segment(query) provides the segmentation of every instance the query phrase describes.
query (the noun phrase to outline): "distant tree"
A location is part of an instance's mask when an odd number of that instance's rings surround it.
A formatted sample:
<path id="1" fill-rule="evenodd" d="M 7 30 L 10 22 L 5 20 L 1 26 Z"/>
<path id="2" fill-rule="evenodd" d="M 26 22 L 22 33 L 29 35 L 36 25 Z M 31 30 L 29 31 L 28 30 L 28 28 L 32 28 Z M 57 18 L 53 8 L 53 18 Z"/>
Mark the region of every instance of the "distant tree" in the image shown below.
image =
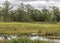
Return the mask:
<path id="1" fill-rule="evenodd" d="M 16 16 L 15 11 L 13 10 L 11 10 L 11 14 L 10 17 L 11 21 L 15 22 L 17 17 Z"/>
<path id="2" fill-rule="evenodd" d="M 40 17 L 41 21 L 45 22 L 50 21 L 51 17 L 51 13 L 49 11 L 45 6 L 42 10 L 41 16 Z"/>
<path id="3" fill-rule="evenodd" d="M 32 21 L 37 21 L 38 22 L 39 21 L 40 11 L 40 10 L 35 9 L 35 8 L 28 4 L 29 5 L 26 5 L 27 10 L 27 14 L 30 16 Z"/>
<path id="4" fill-rule="evenodd" d="M 54 6 L 52 8 L 51 6 L 52 10 L 52 11 L 49 9 L 48 9 L 45 7 L 41 10 L 36 9 L 29 4 L 25 5 L 22 3 L 20 5 L 17 9 L 11 9 L 14 7 L 11 6 L 9 1 L 5 1 L 2 6 L 1 8 L 0 6 L 0 21 L 9 22 L 9 21 L 20 22 L 48 22 L 52 21 L 55 22 L 59 22 L 60 20 L 60 12 L 59 8 Z"/>
<path id="5" fill-rule="evenodd" d="M 10 5 L 10 2 L 6 1 L 3 3 L 2 10 L 2 19 L 3 17 L 4 21 L 8 21 L 6 22 L 10 21 L 10 12 L 12 8 Z"/>
<path id="6" fill-rule="evenodd" d="M 21 4 L 17 9 L 15 12 L 16 20 L 17 21 L 23 22 L 26 21 L 30 21 L 29 14 L 28 16 L 25 8 L 26 7 L 22 2 Z"/>
<path id="7" fill-rule="evenodd" d="M 58 7 L 53 6 L 52 8 L 53 10 L 53 21 L 58 21 L 59 23 L 60 19 L 60 12 Z"/>
<path id="8" fill-rule="evenodd" d="M 34 21 L 39 22 L 39 20 L 40 22 L 39 17 L 41 13 L 39 10 L 34 9 L 34 10 L 31 11 L 31 17 L 33 20 Z"/>
<path id="9" fill-rule="evenodd" d="M 1 11 L 2 9 L 0 6 L 0 22 L 2 18 L 2 16 L 1 12 L 3 11 Z"/>

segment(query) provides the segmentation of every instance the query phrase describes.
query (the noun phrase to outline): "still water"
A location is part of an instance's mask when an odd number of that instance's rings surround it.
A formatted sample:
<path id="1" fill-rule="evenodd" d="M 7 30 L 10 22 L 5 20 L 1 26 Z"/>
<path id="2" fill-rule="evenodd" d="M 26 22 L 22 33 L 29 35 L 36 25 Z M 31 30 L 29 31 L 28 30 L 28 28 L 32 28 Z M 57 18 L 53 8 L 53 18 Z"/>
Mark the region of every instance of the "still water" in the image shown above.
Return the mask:
<path id="1" fill-rule="evenodd" d="M 26 37 L 32 40 L 38 40 L 45 41 L 49 41 L 51 43 L 60 43 L 60 40 L 58 39 L 48 39 L 44 37 L 40 36 L 28 36 Z M 6 40 L 8 40 L 20 38 L 19 37 L 15 35 L 11 35 L 9 36 L 0 36 L 0 40 L 8 39 Z M 21 37 L 21 36 L 20 35 L 20 37 Z"/>

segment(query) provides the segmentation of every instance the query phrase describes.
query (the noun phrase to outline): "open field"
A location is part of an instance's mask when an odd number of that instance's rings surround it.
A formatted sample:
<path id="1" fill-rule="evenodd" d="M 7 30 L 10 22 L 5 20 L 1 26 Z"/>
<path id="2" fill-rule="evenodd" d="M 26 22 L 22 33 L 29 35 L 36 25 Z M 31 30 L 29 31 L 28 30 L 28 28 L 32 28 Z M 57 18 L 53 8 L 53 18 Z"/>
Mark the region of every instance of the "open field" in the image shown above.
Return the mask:
<path id="1" fill-rule="evenodd" d="M 56 33 L 60 35 L 60 23 L 55 24 L 49 23 L 27 23 L 15 22 L 0 22 L 0 34 L 20 34 L 24 33 L 28 34 L 34 32 L 39 33 L 37 32 L 41 31 L 41 34 L 45 34 L 47 32 Z"/>

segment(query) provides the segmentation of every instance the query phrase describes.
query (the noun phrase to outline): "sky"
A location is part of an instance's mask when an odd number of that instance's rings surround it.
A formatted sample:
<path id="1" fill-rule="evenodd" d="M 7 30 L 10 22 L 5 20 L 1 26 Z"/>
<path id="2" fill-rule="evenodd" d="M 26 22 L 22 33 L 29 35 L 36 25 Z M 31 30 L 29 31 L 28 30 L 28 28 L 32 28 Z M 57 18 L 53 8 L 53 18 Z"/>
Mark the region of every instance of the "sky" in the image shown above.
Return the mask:
<path id="1" fill-rule="evenodd" d="M 17 5 L 20 5 L 20 3 L 29 4 L 33 6 L 34 7 L 40 9 L 38 8 L 43 8 L 44 6 L 48 8 L 50 6 L 56 6 L 60 8 L 60 0 L 8 0 L 11 4 L 11 5 L 15 7 L 15 8 L 19 6 Z M 1 7 L 2 3 L 6 0 L 0 0 L 0 5 Z"/>

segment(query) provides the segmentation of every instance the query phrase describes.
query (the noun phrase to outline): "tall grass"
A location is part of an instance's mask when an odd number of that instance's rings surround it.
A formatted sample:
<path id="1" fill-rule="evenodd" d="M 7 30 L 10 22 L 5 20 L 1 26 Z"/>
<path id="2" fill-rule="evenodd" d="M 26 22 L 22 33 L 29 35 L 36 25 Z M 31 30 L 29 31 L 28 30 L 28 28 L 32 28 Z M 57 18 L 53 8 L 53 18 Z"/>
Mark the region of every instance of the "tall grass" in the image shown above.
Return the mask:
<path id="1" fill-rule="evenodd" d="M 28 34 L 33 32 L 38 33 L 40 29 L 42 32 L 42 34 L 46 34 L 44 33 L 49 32 L 54 33 L 55 32 L 59 34 L 60 36 L 60 23 L 54 24 L 50 23 L 52 24 L 48 23 L 27 23 L 15 22 L 0 22 L 0 34 L 9 34 L 7 35 L 16 34 L 25 34 L 23 33 Z"/>

